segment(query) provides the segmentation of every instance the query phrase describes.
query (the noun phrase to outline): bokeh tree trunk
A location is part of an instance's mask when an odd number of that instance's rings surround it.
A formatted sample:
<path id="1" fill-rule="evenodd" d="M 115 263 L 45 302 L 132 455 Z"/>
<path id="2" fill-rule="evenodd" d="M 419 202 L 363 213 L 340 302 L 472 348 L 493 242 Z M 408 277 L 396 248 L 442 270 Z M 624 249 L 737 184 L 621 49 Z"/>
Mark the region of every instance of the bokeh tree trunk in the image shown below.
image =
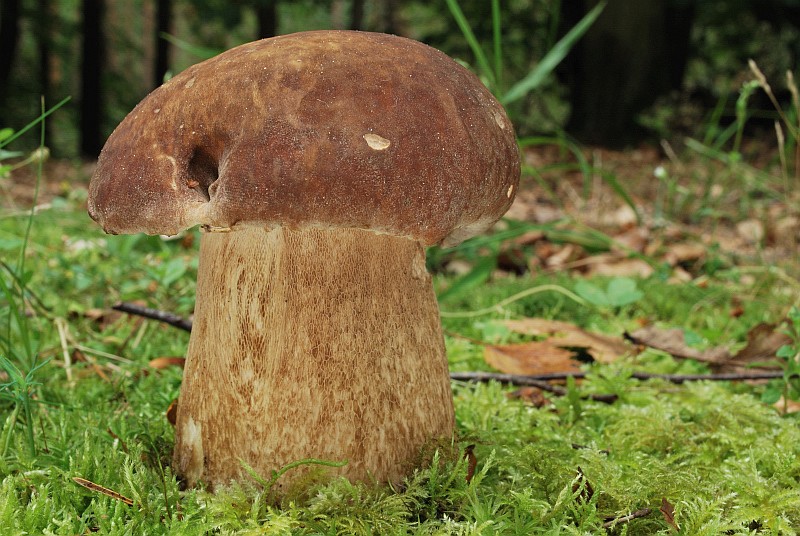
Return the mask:
<path id="1" fill-rule="evenodd" d="M 172 30 L 172 0 L 156 0 L 156 7 L 155 49 L 155 58 L 153 76 L 153 88 L 157 87 L 161 85 L 170 67 L 169 56 L 169 42 L 162 37 L 162 34 L 170 34 Z"/>
<path id="2" fill-rule="evenodd" d="M 258 38 L 267 38 L 277 35 L 278 25 L 277 0 L 259 0 L 256 4 L 256 10 L 258 25 Z"/>
<path id="3" fill-rule="evenodd" d="M 363 25 L 364 13 L 364 0 L 353 0 L 351 5 L 350 20 L 349 28 L 352 30 L 361 30 Z"/>
<path id="4" fill-rule="evenodd" d="M 5 103 L 8 84 L 19 38 L 19 28 L 20 0 L 3 0 L 0 3 L 0 114 L 3 114 Z M 5 115 L 0 115 L 0 128 L 7 127 Z"/>
<path id="5" fill-rule="evenodd" d="M 38 46 L 39 66 L 39 78 L 40 92 L 47 106 L 52 104 L 50 100 L 51 94 L 51 20 L 54 18 L 51 5 L 49 0 L 37 0 L 38 13 L 36 14 L 38 31 L 37 42 Z M 50 139 L 50 122 L 46 120 L 43 124 L 45 141 Z"/>
<path id="6" fill-rule="evenodd" d="M 658 97 L 680 87 L 689 53 L 689 43 L 694 7 L 692 3 L 673 0 L 611 0 L 595 23 L 564 62 L 561 72 L 565 74 L 570 89 L 571 115 L 566 130 L 583 142 L 614 147 L 624 146 L 641 138 L 642 130 L 636 121 L 637 115 L 654 103 Z M 564 26 L 568 29 L 596 4 L 599 0 L 565 0 L 562 4 Z"/>
<path id="7" fill-rule="evenodd" d="M 103 30 L 104 0 L 83 0 L 82 7 L 83 34 L 81 74 L 80 132 L 80 151 L 82 156 L 93 158 L 97 157 L 102 147 L 104 140 L 102 126 L 104 114 L 104 103 L 102 85 L 102 74 L 105 62 L 105 52 L 106 44 Z"/>
<path id="8" fill-rule="evenodd" d="M 400 0 L 384 0 L 383 23 L 383 32 L 391 34 L 402 34 L 400 27 L 400 22 L 398 13 L 400 6 Z"/>

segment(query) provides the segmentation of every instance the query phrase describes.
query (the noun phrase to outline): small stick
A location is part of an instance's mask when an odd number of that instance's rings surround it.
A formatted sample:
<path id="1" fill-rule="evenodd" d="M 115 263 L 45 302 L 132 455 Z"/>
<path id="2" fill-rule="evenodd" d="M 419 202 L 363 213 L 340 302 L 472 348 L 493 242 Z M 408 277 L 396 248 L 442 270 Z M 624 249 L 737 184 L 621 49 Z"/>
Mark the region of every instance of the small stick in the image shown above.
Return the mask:
<path id="1" fill-rule="evenodd" d="M 643 508 L 632 513 L 628 515 L 612 519 L 603 524 L 603 528 L 611 528 L 619 524 L 623 524 L 635 519 L 645 517 L 651 513 L 651 508 Z"/>
<path id="2" fill-rule="evenodd" d="M 111 307 L 113 309 L 122 312 L 160 321 L 177 328 L 190 332 L 192 328 L 192 321 L 181 317 L 172 313 L 150 308 L 137 305 L 132 303 L 125 302 L 121 302 Z"/>
<path id="3" fill-rule="evenodd" d="M 133 500 L 115 491 L 80 477 L 73 477 L 73 481 L 82 486 L 92 491 L 100 493 L 116 500 L 120 501 L 129 506 L 133 506 Z"/>
<path id="4" fill-rule="evenodd" d="M 523 386 L 530 386 L 561 395 L 565 394 L 566 390 L 558 386 L 554 386 L 546 382 L 556 380 L 563 380 L 571 377 L 577 379 L 585 378 L 586 372 L 570 372 L 535 375 L 521 375 L 481 372 L 456 372 L 450 374 L 451 379 L 461 381 L 481 382 L 496 381 L 507 384 Z M 630 375 L 638 380 L 660 379 L 674 383 L 681 383 L 689 381 L 732 381 L 777 379 L 783 377 L 783 371 L 771 371 L 767 372 L 700 374 L 684 374 L 680 375 L 634 372 Z M 171 313 L 126 302 L 122 302 L 111 307 L 115 310 L 160 321 L 186 331 L 192 331 L 192 321 Z M 613 395 L 593 395 L 592 398 L 610 399 Z"/>
<path id="5" fill-rule="evenodd" d="M 553 373 L 537 375 L 522 375 L 482 372 L 455 372 L 450 375 L 452 380 L 479 382 L 497 381 L 501 383 L 524 386 L 531 386 L 540 388 L 543 382 L 570 378 L 581 379 L 586 377 L 587 373 L 583 372 L 575 372 Z M 674 383 L 682 383 L 688 381 L 731 381 L 776 379 L 784 377 L 782 370 L 772 372 L 734 373 L 706 374 L 690 374 L 680 375 L 633 372 L 630 377 L 640 380 L 660 379 Z"/>

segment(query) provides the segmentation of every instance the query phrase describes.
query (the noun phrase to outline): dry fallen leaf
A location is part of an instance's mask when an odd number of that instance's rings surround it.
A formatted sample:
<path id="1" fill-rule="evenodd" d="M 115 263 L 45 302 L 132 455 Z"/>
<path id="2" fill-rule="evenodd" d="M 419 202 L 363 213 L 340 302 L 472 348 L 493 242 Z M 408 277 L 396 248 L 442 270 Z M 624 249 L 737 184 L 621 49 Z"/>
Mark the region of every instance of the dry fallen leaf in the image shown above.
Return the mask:
<path id="1" fill-rule="evenodd" d="M 152 359 L 149 363 L 149 367 L 153 368 L 158 370 L 167 368 L 173 366 L 184 367 L 185 361 L 185 357 L 169 356 L 165 356 Z"/>
<path id="2" fill-rule="evenodd" d="M 800 412 L 800 402 L 789 399 L 787 399 L 782 396 L 780 399 L 773 404 L 773 407 L 783 415 L 786 415 L 794 413 Z"/>
<path id="3" fill-rule="evenodd" d="M 527 403 L 537 408 L 542 408 L 551 404 L 551 401 L 545 397 L 541 389 L 534 387 L 525 386 L 510 392 L 507 396 L 511 399 L 517 399 Z"/>
<path id="4" fill-rule="evenodd" d="M 637 277 L 646 278 L 650 276 L 654 273 L 653 267 L 646 262 L 640 259 L 630 258 L 615 259 L 613 255 L 609 255 L 608 258 L 603 259 L 604 262 L 596 262 L 589 265 L 588 276 L 623 277 Z"/>
<path id="5" fill-rule="evenodd" d="M 572 244 L 566 244 L 557 251 L 545 259 L 545 265 L 551 268 L 561 267 L 578 256 L 578 248 Z"/>
<path id="6" fill-rule="evenodd" d="M 464 456 L 467 460 L 467 472 L 466 479 L 467 483 L 470 483 L 475 473 L 477 465 L 477 458 L 474 453 L 475 444 L 469 445 L 465 448 Z"/>
<path id="7" fill-rule="evenodd" d="M 545 341 L 560 348 L 580 348 L 585 350 L 596 362 L 609 363 L 623 355 L 632 353 L 632 347 L 622 339 L 605 335 L 588 332 L 570 323 L 566 322 L 534 318 L 529 318 L 521 320 L 509 320 L 502 323 L 512 331 L 523 334 L 549 338 Z"/>
<path id="8" fill-rule="evenodd" d="M 635 343 L 666 352 L 677 358 L 691 359 L 716 364 L 721 364 L 731 360 L 731 355 L 726 348 L 714 348 L 702 351 L 690 347 L 685 343 L 684 332 L 680 329 L 664 329 L 653 326 L 648 326 L 630 333 L 626 336 Z"/>
<path id="9" fill-rule="evenodd" d="M 682 242 L 670 245 L 664 256 L 664 260 L 671 266 L 697 261 L 705 256 L 707 247 L 702 244 Z"/>
<path id="10" fill-rule="evenodd" d="M 758 244 L 763 240 L 765 233 L 764 225 L 759 219 L 749 219 L 741 221 L 736 224 L 736 230 L 738 235 L 747 242 L 751 244 Z"/>
<path id="11" fill-rule="evenodd" d="M 168 421 L 171 426 L 176 427 L 177 417 L 177 412 L 178 404 L 177 399 L 171 402 L 168 407 L 165 414 Z"/>
<path id="12" fill-rule="evenodd" d="M 566 349 L 555 346 L 551 341 L 537 341 L 525 343 L 508 345 L 487 345 L 484 349 L 484 359 L 491 366 L 501 372 L 509 374 L 526 375 L 534 375 L 557 372 L 579 371 L 578 363 L 573 360 L 574 353 Z"/>
<path id="13" fill-rule="evenodd" d="M 667 524 L 671 526 L 676 531 L 680 530 L 674 519 L 674 507 L 666 498 L 662 497 L 662 503 L 660 509 L 662 513 Z"/>
<path id="14" fill-rule="evenodd" d="M 774 368 L 780 368 L 780 364 L 776 359 L 776 353 L 779 348 L 792 342 L 791 338 L 780 330 L 781 325 L 761 323 L 750 329 L 747 336 L 748 340 L 747 345 L 738 352 L 731 360 L 731 364 L 741 366 L 751 365 L 757 363 L 765 364 L 774 360 L 775 364 Z"/>
<path id="15" fill-rule="evenodd" d="M 641 226 L 632 227 L 619 234 L 613 235 L 614 243 L 614 249 L 617 250 L 621 249 L 625 252 L 632 250 L 640 253 L 644 252 L 651 239 L 649 229 Z"/>

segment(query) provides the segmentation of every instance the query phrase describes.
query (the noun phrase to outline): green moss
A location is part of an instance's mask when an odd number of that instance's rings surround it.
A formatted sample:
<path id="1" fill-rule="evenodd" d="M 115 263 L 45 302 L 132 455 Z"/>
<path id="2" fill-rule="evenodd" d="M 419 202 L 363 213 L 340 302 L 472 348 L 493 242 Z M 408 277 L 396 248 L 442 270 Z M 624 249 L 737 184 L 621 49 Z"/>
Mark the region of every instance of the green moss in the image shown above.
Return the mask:
<path id="1" fill-rule="evenodd" d="M 453 444 L 433 445 L 419 456 L 421 468 L 396 489 L 345 482 L 314 483 L 280 502 L 252 483 L 211 495 L 201 490 L 181 491 L 169 467 L 174 434 L 163 413 L 179 392 L 180 369 L 152 370 L 146 364 L 154 357 L 184 354 L 188 335 L 160 324 L 127 317 L 99 321 L 82 313 L 125 297 L 185 315 L 191 312 L 195 270 L 194 253 L 177 243 L 146 237 L 106 237 L 87 223 L 78 201 L 65 200 L 59 209 L 37 215 L 31 246 L 29 289 L 43 302 L 29 319 L 40 354 L 53 360 L 36 375 L 34 425 L 38 454 L 27 454 L 23 421 L 11 419 L 15 404 L 0 400 L 0 438 L 9 440 L 0 462 L 0 525 L 5 534 L 289 534 L 523 534 L 674 534 L 659 510 L 663 498 L 673 505 L 680 534 L 794 534 L 800 526 L 800 433 L 796 419 L 783 417 L 759 401 L 761 387 L 742 384 L 670 384 L 630 380 L 633 366 L 656 372 L 699 372 L 704 365 L 678 361 L 653 350 L 614 365 L 586 366 L 590 377 L 541 409 L 509 396 L 512 389 L 495 384 L 453 384 L 459 440 Z M 780 319 L 792 297 L 775 291 L 779 282 L 762 280 L 750 290 L 742 317 L 727 314 L 741 292 L 734 273 L 709 280 L 707 285 L 670 285 L 656 278 L 637 282 L 645 297 L 611 312 L 577 302 L 558 292 L 544 292 L 515 301 L 499 312 L 477 317 L 444 320 L 452 370 L 488 370 L 476 340 L 511 342 L 527 339 L 504 330 L 497 319 L 535 316 L 570 321 L 587 328 L 618 335 L 644 321 L 692 330 L 701 346 L 743 344 L 748 329 L 760 321 Z M 558 285 L 573 291 L 576 281 L 566 275 L 498 279 L 442 304 L 442 310 L 476 311 L 537 285 Z M 78 346 L 67 378 L 55 319 L 66 323 L 71 350 Z M 133 499 L 134 506 L 78 486 L 72 478 L 82 477 Z M 0 238 L 19 237 L 24 221 L 0 218 Z M 650 507 L 651 514 L 606 528 L 610 520 Z M 603 404 L 583 399 L 587 393 L 617 394 L 616 403 Z M 477 464 L 472 477 L 465 451 L 471 445 Z M 75 248 L 78 239 L 91 247 Z"/>

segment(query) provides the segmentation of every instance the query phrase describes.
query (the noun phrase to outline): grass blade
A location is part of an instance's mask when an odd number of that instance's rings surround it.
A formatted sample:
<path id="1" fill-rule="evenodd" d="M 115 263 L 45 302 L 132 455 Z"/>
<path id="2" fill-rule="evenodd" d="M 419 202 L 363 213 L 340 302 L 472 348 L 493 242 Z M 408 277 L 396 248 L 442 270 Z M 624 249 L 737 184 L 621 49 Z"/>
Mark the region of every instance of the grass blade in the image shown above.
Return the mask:
<path id="1" fill-rule="evenodd" d="M 502 80 L 503 76 L 502 69 L 502 43 L 501 20 L 500 4 L 499 0 L 492 0 L 492 25 L 494 64 L 495 83 L 498 88 L 502 88 L 503 85 Z"/>
<path id="2" fill-rule="evenodd" d="M 541 85 L 563 59 L 575 44 L 585 33 L 595 21 L 605 7 L 606 2 L 601 2 L 586 15 L 563 37 L 548 52 L 529 74 L 512 86 L 499 100 L 506 105 L 523 97 L 533 90 Z"/>
<path id="3" fill-rule="evenodd" d="M 459 5 L 457 0 L 446 0 L 447 5 L 457 24 L 475 57 L 481 72 L 488 79 L 491 86 L 496 86 L 496 79 L 492 68 L 481 46 L 471 28 Z"/>
<path id="4" fill-rule="evenodd" d="M 3 139 L 0 143 L 0 148 L 4 147 L 18 138 L 35 126 L 64 105 L 72 98 L 70 97 L 66 97 L 60 101 L 54 106 L 42 114 L 41 116 L 10 136 Z"/>
<path id="5" fill-rule="evenodd" d="M 478 261 L 472 269 L 463 276 L 455 280 L 452 285 L 438 295 L 439 302 L 450 298 L 462 295 L 474 289 L 487 281 L 496 267 L 497 263 L 496 256 L 487 256 Z"/>
<path id="6" fill-rule="evenodd" d="M 193 44 L 167 33 L 162 32 L 158 36 L 178 48 L 202 60 L 209 59 L 219 54 L 221 50 L 209 47 L 205 47 Z"/>

